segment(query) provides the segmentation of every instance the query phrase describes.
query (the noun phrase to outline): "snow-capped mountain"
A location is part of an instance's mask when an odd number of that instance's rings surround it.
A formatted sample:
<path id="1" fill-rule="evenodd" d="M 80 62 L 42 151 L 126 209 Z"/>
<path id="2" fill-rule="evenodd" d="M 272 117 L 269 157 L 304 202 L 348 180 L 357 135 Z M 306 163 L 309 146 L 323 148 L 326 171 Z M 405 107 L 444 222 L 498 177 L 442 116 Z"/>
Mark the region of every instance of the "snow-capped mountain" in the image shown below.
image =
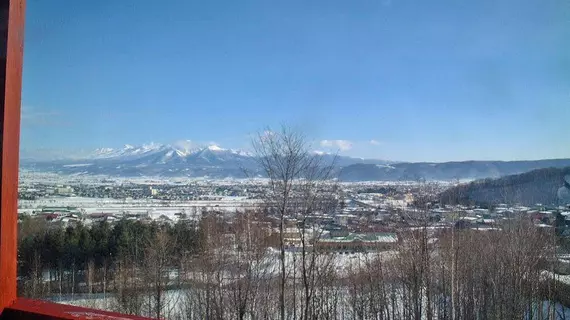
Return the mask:
<path id="1" fill-rule="evenodd" d="M 122 176 L 158 175 L 167 176 L 185 176 L 236 177 L 242 177 L 246 175 L 245 171 L 255 173 L 255 158 L 248 151 L 230 149 L 226 149 L 214 144 L 200 145 L 188 140 L 184 140 L 169 144 L 150 143 L 137 146 L 125 144 L 122 148 L 99 148 L 87 153 L 75 154 L 69 154 L 65 157 L 46 160 L 36 160 L 26 157 L 22 162 L 22 167 L 46 171 L 52 171 L 69 174 L 98 174 Z"/>
<path id="2" fill-rule="evenodd" d="M 23 167 L 37 170 L 57 172 L 67 174 L 97 174 L 123 176 L 147 176 L 151 175 L 170 176 L 214 177 L 216 178 L 254 176 L 260 173 L 254 154 L 244 150 L 226 149 L 214 144 L 201 145 L 189 140 L 182 140 L 171 144 L 150 143 L 137 146 L 127 144 L 120 148 L 99 148 L 87 153 L 75 154 L 68 154 L 67 157 L 48 160 L 41 160 L 25 159 L 22 163 Z M 328 162 L 334 162 L 339 167 L 357 163 L 387 163 L 380 160 L 367 160 L 316 152 Z"/>
<path id="3" fill-rule="evenodd" d="M 158 144 L 156 143 L 144 144 L 140 146 L 126 145 L 122 148 L 115 149 L 111 148 L 101 148 L 97 149 L 91 154 L 84 158 L 84 160 L 121 160 L 128 161 L 140 159 L 154 159 L 158 163 L 167 163 L 171 161 L 184 161 L 192 159 L 198 159 L 210 162 L 221 161 L 225 161 L 235 156 L 240 157 L 248 157 L 252 155 L 246 151 L 225 149 L 214 144 L 203 146 L 199 146 L 189 141 L 180 141 L 172 144 Z"/>
<path id="4" fill-rule="evenodd" d="M 101 148 L 97 149 L 91 154 L 86 157 L 86 159 L 110 159 L 117 158 L 130 159 L 139 157 L 164 151 L 171 151 L 177 154 L 182 157 L 187 155 L 189 152 L 187 149 L 175 147 L 172 147 L 168 145 L 157 144 L 155 143 L 150 143 L 139 146 L 135 146 L 127 144 L 122 148 L 115 149 L 113 148 Z"/>

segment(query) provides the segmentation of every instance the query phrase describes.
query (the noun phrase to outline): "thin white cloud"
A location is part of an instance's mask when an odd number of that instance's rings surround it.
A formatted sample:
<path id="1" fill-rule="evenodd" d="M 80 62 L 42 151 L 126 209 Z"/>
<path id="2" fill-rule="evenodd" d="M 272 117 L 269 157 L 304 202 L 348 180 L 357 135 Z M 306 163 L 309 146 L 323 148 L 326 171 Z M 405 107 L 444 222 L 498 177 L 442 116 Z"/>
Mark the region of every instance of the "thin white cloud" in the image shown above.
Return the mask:
<path id="1" fill-rule="evenodd" d="M 381 142 L 373 139 L 369 141 L 369 144 L 376 146 L 381 145 Z"/>
<path id="2" fill-rule="evenodd" d="M 341 151 L 346 151 L 352 149 L 353 145 L 352 141 L 346 140 L 322 140 L 320 141 L 320 145 L 321 147 L 332 148 L 337 148 Z"/>
<path id="3" fill-rule="evenodd" d="M 268 140 L 277 134 L 273 131 L 269 130 L 266 130 L 262 132 L 258 135 L 259 140 L 263 141 Z"/>
<path id="4" fill-rule="evenodd" d="M 37 117 L 53 115 L 57 115 L 57 113 L 52 111 L 40 111 L 35 108 L 29 106 L 23 105 L 21 108 L 21 118 L 24 119 L 28 119 Z"/>
<path id="5" fill-rule="evenodd" d="M 70 125 L 70 123 L 63 121 L 60 113 L 55 111 L 47 110 L 43 110 L 41 111 L 29 106 L 21 106 L 21 121 L 23 125 L 38 126 L 55 126 Z"/>
<path id="6" fill-rule="evenodd" d="M 172 146 L 181 150 L 182 151 L 188 151 L 192 150 L 201 146 L 201 144 L 191 140 L 179 140 L 172 143 Z"/>

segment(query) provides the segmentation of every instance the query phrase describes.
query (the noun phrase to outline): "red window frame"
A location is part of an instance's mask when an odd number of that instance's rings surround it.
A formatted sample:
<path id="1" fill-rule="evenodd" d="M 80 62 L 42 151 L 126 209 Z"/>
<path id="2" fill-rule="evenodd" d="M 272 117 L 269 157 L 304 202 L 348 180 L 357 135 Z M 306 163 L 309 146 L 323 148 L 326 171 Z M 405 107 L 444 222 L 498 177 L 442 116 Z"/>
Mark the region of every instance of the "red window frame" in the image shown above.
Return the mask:
<path id="1" fill-rule="evenodd" d="M 0 320 L 12 319 L 147 319 L 145 318 L 92 309 L 59 304 L 46 301 L 17 298 L 17 209 L 19 158 L 20 117 L 22 74 L 25 0 L 0 0 L 0 79 L 2 83 L 0 91 L 0 221 Z"/>

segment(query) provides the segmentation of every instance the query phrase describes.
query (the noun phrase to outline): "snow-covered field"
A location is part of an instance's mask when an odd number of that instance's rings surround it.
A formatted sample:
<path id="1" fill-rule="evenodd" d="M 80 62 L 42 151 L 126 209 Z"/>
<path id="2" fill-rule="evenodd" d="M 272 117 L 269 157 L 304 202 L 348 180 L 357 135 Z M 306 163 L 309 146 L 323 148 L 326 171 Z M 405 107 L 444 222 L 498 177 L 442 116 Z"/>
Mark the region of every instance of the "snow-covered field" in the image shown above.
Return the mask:
<path id="1" fill-rule="evenodd" d="M 261 185 L 266 184 L 270 181 L 266 178 L 255 177 L 251 178 L 227 178 L 189 177 L 171 177 L 151 176 L 129 177 L 102 175 L 61 174 L 50 172 L 33 171 L 21 169 L 19 173 L 19 181 L 20 185 L 25 185 L 40 182 L 45 183 L 62 184 L 107 185 L 136 184 L 154 185 L 159 185 L 200 184 L 215 184 L 221 186 L 227 185 L 228 186 L 246 184 L 254 184 Z M 91 165 L 88 163 L 82 163 L 78 164 L 72 164 L 71 167 L 81 167 Z"/>
<path id="2" fill-rule="evenodd" d="M 52 197 L 35 200 L 19 200 L 18 213 L 30 213 L 35 210 L 40 210 L 44 207 L 55 206 L 67 206 L 76 207 L 86 213 L 109 213 L 113 214 L 134 213 L 148 213 L 159 216 L 162 214 L 169 216 L 175 213 L 185 213 L 189 214 L 197 212 L 201 212 L 201 209 L 213 209 L 231 212 L 242 211 L 259 207 L 260 201 L 258 200 L 247 199 L 243 197 L 226 197 L 219 200 L 168 201 L 148 199 L 140 200 L 121 200 L 106 198 L 63 197 L 62 197 Z"/>

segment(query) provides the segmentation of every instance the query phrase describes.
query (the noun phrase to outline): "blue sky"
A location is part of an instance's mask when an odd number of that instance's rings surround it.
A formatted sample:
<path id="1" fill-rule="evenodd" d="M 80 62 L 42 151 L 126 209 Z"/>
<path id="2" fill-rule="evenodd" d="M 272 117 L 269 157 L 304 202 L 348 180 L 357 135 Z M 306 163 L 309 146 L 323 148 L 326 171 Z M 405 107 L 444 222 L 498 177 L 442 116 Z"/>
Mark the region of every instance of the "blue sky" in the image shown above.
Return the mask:
<path id="1" fill-rule="evenodd" d="M 565 0 L 382 0 L 192 1 L 108 0 L 104 1 L 28 0 L 23 83 L 22 149 L 67 150 L 159 142 L 167 143 L 182 139 L 204 142 L 213 141 L 225 148 L 247 147 L 250 133 L 285 122 L 302 128 L 315 142 L 315 148 L 326 150 L 341 149 L 342 154 L 361 157 L 414 161 L 437 161 L 479 159 L 529 159 L 570 157 L 570 3 Z"/>

